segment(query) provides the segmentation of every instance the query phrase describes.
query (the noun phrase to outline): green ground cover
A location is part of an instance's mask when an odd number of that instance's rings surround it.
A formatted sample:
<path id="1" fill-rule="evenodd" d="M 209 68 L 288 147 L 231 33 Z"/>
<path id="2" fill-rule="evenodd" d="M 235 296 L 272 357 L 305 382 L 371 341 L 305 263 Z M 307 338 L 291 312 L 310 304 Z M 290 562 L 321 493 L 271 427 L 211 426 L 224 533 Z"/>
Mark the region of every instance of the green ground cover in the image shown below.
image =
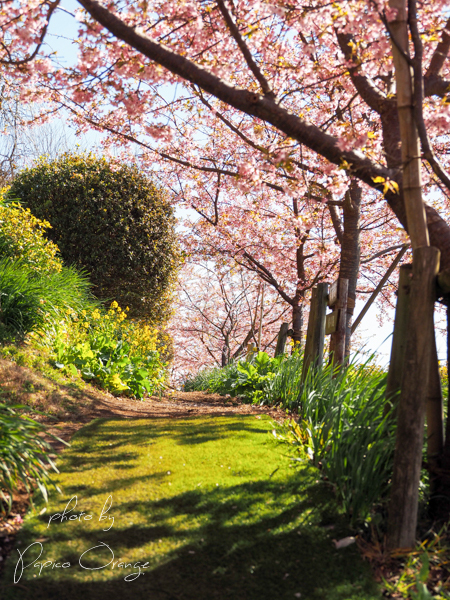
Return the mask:
<path id="1" fill-rule="evenodd" d="M 38 504 L 36 512 L 28 515 L 18 540 L 18 548 L 23 554 L 23 572 L 17 549 L 10 557 L 2 578 L 0 593 L 3 600 L 101 599 L 192 600 L 232 599 L 379 600 L 382 596 L 354 545 L 336 551 L 332 540 L 349 535 L 348 523 L 342 514 L 337 514 L 335 501 L 326 483 L 319 481 L 317 469 L 307 464 L 290 461 L 287 457 L 288 446 L 277 444 L 271 433 L 271 421 L 268 417 L 237 416 L 233 417 L 198 417 L 181 420 L 97 420 L 77 433 L 70 448 L 64 451 L 57 463 L 61 473 L 52 477 L 62 490 L 62 496 L 53 493 L 46 511 L 39 515 L 44 504 Z M 61 520 L 66 506 L 70 520 Z M 13 586 L 15 568 L 19 583 Z"/>

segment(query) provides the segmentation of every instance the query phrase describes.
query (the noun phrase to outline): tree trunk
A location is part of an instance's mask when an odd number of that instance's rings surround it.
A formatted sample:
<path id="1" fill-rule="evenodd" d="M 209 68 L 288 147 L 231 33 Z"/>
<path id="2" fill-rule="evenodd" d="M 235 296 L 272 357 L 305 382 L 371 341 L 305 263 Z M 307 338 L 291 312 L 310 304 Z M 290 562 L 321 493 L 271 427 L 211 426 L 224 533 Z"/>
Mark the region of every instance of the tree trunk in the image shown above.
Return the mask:
<path id="1" fill-rule="evenodd" d="M 293 340 L 295 344 L 302 344 L 303 316 L 303 303 L 299 302 L 298 304 L 292 306 L 292 311 L 293 333 Z"/>
<path id="2" fill-rule="evenodd" d="M 277 343 L 274 356 L 276 357 L 285 353 L 285 349 L 288 333 L 289 327 L 289 323 L 281 323 L 280 329 L 277 340 Z"/>
<path id="3" fill-rule="evenodd" d="M 328 287 L 328 283 L 320 283 L 317 287 L 313 288 L 311 300 L 306 341 L 305 346 L 302 373 L 302 383 L 306 379 L 308 371 L 311 366 L 319 368 L 322 367 L 325 331 L 325 320 L 327 304 Z"/>
<path id="4" fill-rule="evenodd" d="M 347 315 L 348 289 L 348 279 L 338 278 L 338 285 L 337 300 L 333 310 L 338 311 L 337 328 L 335 332 L 331 334 L 330 338 L 329 355 L 329 364 L 331 363 L 336 367 L 343 364 L 345 360 L 346 333 L 347 329 L 346 325 Z"/>
<path id="5" fill-rule="evenodd" d="M 351 334 L 352 321 L 356 297 L 356 289 L 360 263 L 360 222 L 362 191 L 356 180 L 352 180 L 349 189 L 346 194 L 343 205 L 343 230 L 339 278 L 348 279 L 348 294 L 346 318 L 345 356 L 349 356 L 350 352 Z"/>

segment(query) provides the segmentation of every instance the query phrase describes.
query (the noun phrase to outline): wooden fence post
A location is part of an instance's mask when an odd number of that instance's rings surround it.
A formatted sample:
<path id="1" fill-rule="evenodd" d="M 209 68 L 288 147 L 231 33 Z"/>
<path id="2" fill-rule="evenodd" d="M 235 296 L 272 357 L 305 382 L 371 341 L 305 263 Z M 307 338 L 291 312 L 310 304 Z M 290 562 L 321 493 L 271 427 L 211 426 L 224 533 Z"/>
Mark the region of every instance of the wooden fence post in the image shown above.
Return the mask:
<path id="1" fill-rule="evenodd" d="M 330 347 L 330 358 L 335 367 L 344 363 L 345 357 L 346 327 L 347 312 L 348 292 L 348 279 L 343 278 L 339 278 L 338 282 L 337 299 L 334 308 L 338 312 L 337 327 L 334 333 L 331 334 Z"/>
<path id="2" fill-rule="evenodd" d="M 285 347 L 287 339 L 289 327 L 289 323 L 282 323 L 280 329 L 278 336 L 276 348 L 275 353 L 275 357 L 280 356 L 278 355 L 284 354 L 285 350 Z"/>
<path id="3" fill-rule="evenodd" d="M 432 345 L 433 312 L 436 292 L 435 287 L 436 278 L 439 268 L 439 250 L 433 247 L 426 246 L 413 249 L 413 275 L 411 281 L 410 302 L 404 363 L 398 408 L 397 429 L 391 492 L 388 515 L 388 533 L 387 544 L 389 549 L 400 548 L 415 547 L 420 473 L 422 462 L 423 435 L 428 391 L 430 361 Z"/>
<path id="4" fill-rule="evenodd" d="M 428 468 L 430 479 L 430 490 L 431 496 L 437 492 L 436 484 L 444 447 L 444 429 L 443 398 L 440 377 L 435 335 L 433 325 L 430 363 L 429 384 L 428 389 L 426 415 L 427 429 L 427 454 Z"/>
<path id="5" fill-rule="evenodd" d="M 302 374 L 302 381 L 305 381 L 309 367 L 312 365 L 317 366 L 321 366 L 323 361 L 323 354 L 325 330 L 325 321 L 328 292 L 328 283 L 321 283 L 315 288 L 313 288 L 312 293 L 306 341 L 305 346 Z"/>
<path id="6" fill-rule="evenodd" d="M 428 468 L 430 475 L 430 491 L 432 495 L 436 490 L 435 482 L 436 474 L 443 451 L 444 437 L 442 391 L 441 386 L 435 336 L 433 326 L 432 330 L 429 381 L 426 405 L 427 441 L 427 452 Z M 410 285 L 412 274 L 412 264 L 401 265 L 400 270 L 391 354 L 386 389 L 386 397 L 387 401 L 386 410 L 390 409 L 390 402 L 400 390 L 404 368 L 409 309 Z"/>

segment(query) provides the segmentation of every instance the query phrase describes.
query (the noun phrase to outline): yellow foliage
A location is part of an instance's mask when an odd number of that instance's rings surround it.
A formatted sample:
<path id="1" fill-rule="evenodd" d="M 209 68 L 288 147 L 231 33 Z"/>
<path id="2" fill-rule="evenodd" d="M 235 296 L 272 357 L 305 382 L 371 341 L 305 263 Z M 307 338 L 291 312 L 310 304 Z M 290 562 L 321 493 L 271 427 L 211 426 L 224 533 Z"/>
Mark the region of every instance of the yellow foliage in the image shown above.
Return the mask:
<path id="1" fill-rule="evenodd" d="M 72 321 L 62 334 L 66 341 L 73 345 L 84 343 L 86 335 L 105 336 L 109 339 L 124 339 L 130 344 L 130 356 L 137 355 L 144 356 L 161 349 L 158 345 L 158 331 L 153 325 L 141 320 L 135 321 L 127 318 L 128 307 L 124 310 L 114 301 L 105 315 L 97 307 L 90 312 L 83 310 L 78 318 L 76 314 L 72 314 Z"/>
<path id="2" fill-rule="evenodd" d="M 21 258 L 31 269 L 39 273 L 48 272 L 60 272 L 62 268 L 62 262 L 58 256 L 59 250 L 55 244 L 44 237 L 45 230 L 51 227 L 47 221 L 41 220 L 32 215 L 30 210 L 22 207 L 18 202 L 13 202 L 7 205 L 2 202 L 7 189 L 0 190 L 0 251 L 2 255 L 15 259 Z"/>

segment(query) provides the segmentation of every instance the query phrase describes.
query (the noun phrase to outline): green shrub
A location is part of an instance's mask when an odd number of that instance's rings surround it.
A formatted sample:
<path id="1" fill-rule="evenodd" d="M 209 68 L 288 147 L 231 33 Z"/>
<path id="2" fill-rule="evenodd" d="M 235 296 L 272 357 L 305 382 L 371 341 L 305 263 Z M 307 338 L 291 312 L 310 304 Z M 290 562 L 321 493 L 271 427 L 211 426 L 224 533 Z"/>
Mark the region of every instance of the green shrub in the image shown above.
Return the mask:
<path id="1" fill-rule="evenodd" d="M 116 300 L 122 307 L 129 306 L 133 317 L 147 317 L 154 323 L 161 323 L 168 317 L 170 306 L 169 298 L 179 259 L 173 210 L 164 191 L 156 186 L 135 167 L 111 162 L 90 154 L 65 154 L 53 162 L 42 156 L 34 166 L 19 173 L 11 185 L 10 195 L 24 202 L 36 216 L 51 223 L 52 228 L 46 231 L 47 237 L 58 245 L 63 259 L 66 263 L 86 270 L 94 287 L 94 294 L 101 299 Z"/>
<path id="2" fill-rule="evenodd" d="M 290 356 L 282 355 L 274 359 L 264 352 L 259 352 L 250 359 L 230 364 L 223 368 L 205 369 L 187 380 L 183 386 L 186 391 L 192 391 L 205 390 L 213 393 L 226 394 L 237 396 L 247 402 L 272 405 L 279 404 L 284 408 L 289 408 L 294 404 L 298 397 L 300 386 L 302 355 L 298 350 Z"/>
<path id="3" fill-rule="evenodd" d="M 196 391 L 205 391 L 211 393 L 217 393 L 222 394 L 229 393 L 224 391 L 223 385 L 223 381 L 233 374 L 237 369 L 237 363 L 230 363 L 223 368 L 217 367 L 203 369 L 193 376 L 188 376 L 183 385 L 183 389 L 187 392 Z"/>
<path id="4" fill-rule="evenodd" d="M 268 391 L 284 357 L 271 358 L 264 352 L 259 352 L 248 361 L 238 362 L 234 369 L 230 369 L 220 381 L 217 391 L 239 397 L 248 402 L 263 404 L 268 404 Z"/>
<path id="5" fill-rule="evenodd" d="M 11 509 L 13 494 L 21 482 L 30 493 L 36 484 L 40 490 L 45 500 L 47 500 L 47 491 L 50 480 L 49 468 L 58 473 L 57 469 L 48 454 L 52 449 L 48 442 L 40 436 L 47 428 L 44 424 L 40 424 L 28 416 L 21 414 L 24 409 L 31 410 L 23 406 L 10 406 L 0 403 L 0 510 L 5 513 Z"/>

